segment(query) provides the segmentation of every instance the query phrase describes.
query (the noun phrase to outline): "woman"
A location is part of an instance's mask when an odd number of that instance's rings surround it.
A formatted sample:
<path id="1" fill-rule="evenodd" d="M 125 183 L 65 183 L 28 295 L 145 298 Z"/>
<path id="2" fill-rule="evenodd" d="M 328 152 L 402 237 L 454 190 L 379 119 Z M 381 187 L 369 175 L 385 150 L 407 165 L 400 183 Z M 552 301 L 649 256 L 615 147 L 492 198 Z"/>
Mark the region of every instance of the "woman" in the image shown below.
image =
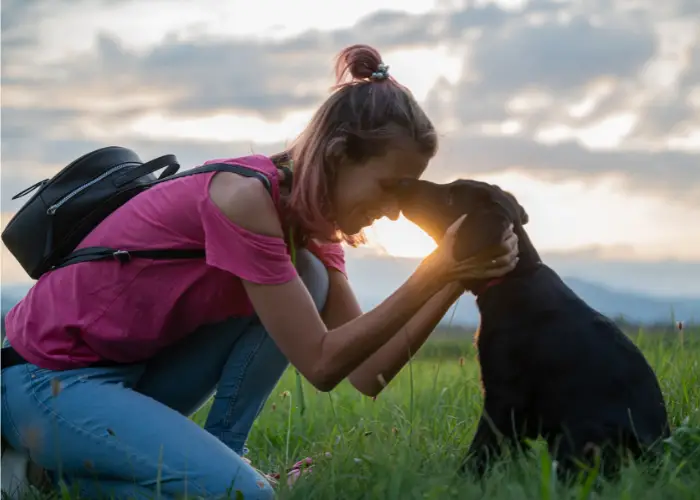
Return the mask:
<path id="1" fill-rule="evenodd" d="M 104 493 L 118 497 L 151 496 L 157 488 L 167 499 L 182 494 L 221 496 L 240 489 L 246 499 L 271 498 L 274 490 L 242 457 L 250 427 L 289 362 L 319 390 L 330 391 L 346 376 L 361 393 L 375 397 L 408 360 L 407 351 L 416 352 L 460 293 L 459 279 L 501 277 L 516 264 L 516 237 L 508 230 L 496 253 L 457 263 L 450 256 L 456 222 L 439 246 L 397 291 L 373 310 L 363 315 L 346 278 L 341 240 L 353 245 L 362 242 L 361 230 L 383 215 L 395 219 L 399 214 L 396 202 L 382 187 L 401 177 L 420 177 L 437 148 L 434 127 L 408 91 L 389 76 L 376 50 L 366 46 L 351 46 L 340 53 L 336 67 L 338 86 L 287 152 L 270 159 L 260 155 L 228 160 L 261 171 L 272 181 L 272 197 L 258 180 L 229 173 L 202 174 L 166 182 L 132 199 L 104 221 L 80 245 L 161 248 L 205 247 L 206 261 L 152 261 L 137 258 L 126 266 L 115 262 L 91 262 L 68 266 L 44 275 L 6 318 L 8 342 L 30 363 L 3 370 L 2 434 L 14 449 L 27 450 L 33 462 L 50 471 L 52 480 L 78 484 L 88 498 Z M 187 419 L 217 390 L 204 429 Z M 285 187 L 285 164 L 294 168 L 292 189 Z M 96 367 L 104 359 L 120 361 L 124 365 Z M 289 257 L 296 253 L 296 269 Z"/>

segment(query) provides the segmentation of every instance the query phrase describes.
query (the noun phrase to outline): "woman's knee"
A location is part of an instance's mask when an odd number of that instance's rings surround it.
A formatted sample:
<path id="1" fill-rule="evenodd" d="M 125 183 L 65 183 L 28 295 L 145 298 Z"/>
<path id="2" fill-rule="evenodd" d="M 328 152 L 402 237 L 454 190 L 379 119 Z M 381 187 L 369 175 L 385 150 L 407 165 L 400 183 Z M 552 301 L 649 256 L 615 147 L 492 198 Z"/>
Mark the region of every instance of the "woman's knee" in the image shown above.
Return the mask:
<path id="1" fill-rule="evenodd" d="M 297 260 L 296 264 L 297 270 L 300 276 L 310 293 L 318 310 L 322 310 L 325 304 L 328 294 L 330 284 L 328 271 L 320 259 L 307 249 L 300 249 L 297 253 Z"/>

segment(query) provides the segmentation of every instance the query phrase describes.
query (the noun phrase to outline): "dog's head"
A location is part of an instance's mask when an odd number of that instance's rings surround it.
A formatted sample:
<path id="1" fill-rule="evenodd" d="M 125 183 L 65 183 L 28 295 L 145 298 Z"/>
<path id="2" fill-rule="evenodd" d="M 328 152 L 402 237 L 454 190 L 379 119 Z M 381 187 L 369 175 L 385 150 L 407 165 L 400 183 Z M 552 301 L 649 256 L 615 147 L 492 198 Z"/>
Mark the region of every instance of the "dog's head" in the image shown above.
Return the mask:
<path id="1" fill-rule="evenodd" d="M 463 222 L 457 235 L 454 251 L 455 259 L 462 259 L 476 254 L 488 248 L 499 244 L 504 230 L 512 223 L 515 228 L 524 225 L 528 222 L 528 215 L 512 194 L 502 190 L 497 186 L 473 180 L 458 180 L 448 184 L 438 184 L 427 181 L 406 178 L 398 181 L 391 188 L 398 200 L 400 208 L 405 217 L 423 229 L 435 240 L 439 242 L 450 225 L 462 215 L 467 214 L 467 218 Z"/>

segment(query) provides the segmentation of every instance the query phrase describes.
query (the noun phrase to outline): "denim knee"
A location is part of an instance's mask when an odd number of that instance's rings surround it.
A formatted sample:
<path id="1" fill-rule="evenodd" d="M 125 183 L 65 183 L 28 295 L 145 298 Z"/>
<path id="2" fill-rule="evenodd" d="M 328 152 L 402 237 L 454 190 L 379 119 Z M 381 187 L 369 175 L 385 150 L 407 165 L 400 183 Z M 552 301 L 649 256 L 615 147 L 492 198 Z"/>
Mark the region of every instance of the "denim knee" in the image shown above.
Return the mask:
<path id="1" fill-rule="evenodd" d="M 296 261 L 296 265 L 298 273 L 308 290 L 318 310 L 321 311 L 325 304 L 328 294 L 330 284 L 329 280 L 328 271 L 320 259 L 307 249 L 301 249 L 297 252 Z"/>

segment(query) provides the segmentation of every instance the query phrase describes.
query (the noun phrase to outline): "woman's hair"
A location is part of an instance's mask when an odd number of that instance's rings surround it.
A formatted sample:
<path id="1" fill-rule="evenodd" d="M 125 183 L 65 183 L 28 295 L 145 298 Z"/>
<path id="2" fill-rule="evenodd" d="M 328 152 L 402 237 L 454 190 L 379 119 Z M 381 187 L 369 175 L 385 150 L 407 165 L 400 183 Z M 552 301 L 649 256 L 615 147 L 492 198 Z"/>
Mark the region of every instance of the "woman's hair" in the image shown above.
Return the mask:
<path id="1" fill-rule="evenodd" d="M 331 241 L 344 241 L 353 246 L 363 241 L 363 234 L 351 235 L 342 233 L 336 225 L 330 195 L 336 172 L 347 161 L 359 163 L 384 154 L 392 147 L 413 147 L 421 154 L 433 157 L 437 148 L 437 138 L 433 125 L 407 88 L 396 82 L 388 73 L 377 50 L 367 45 L 353 45 L 342 50 L 337 57 L 335 68 L 336 82 L 331 95 L 318 109 L 305 129 L 295 140 L 286 152 L 271 158 L 278 165 L 293 161 L 294 182 L 291 192 L 285 203 L 285 210 L 291 223 L 295 225 L 305 234 Z"/>

